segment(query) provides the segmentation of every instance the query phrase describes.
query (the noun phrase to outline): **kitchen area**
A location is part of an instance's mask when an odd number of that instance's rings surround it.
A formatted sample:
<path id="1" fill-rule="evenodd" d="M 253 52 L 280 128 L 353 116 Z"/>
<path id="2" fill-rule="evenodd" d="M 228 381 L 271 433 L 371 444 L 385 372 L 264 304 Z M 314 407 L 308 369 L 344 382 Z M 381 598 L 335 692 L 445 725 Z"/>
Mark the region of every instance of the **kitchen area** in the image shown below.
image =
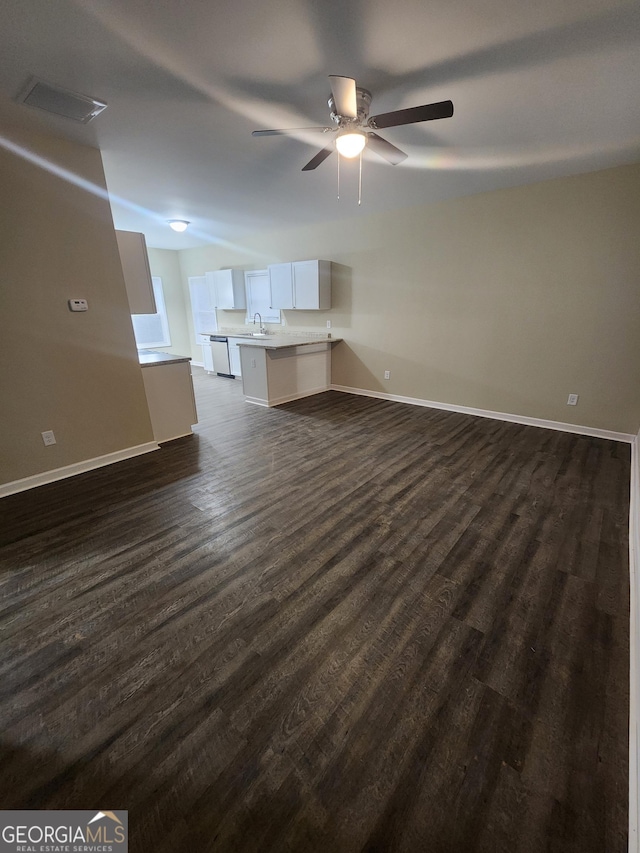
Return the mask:
<path id="1" fill-rule="evenodd" d="M 194 327 L 198 333 L 197 341 L 202 347 L 204 369 L 213 376 L 223 379 L 242 379 L 245 402 L 270 407 L 327 390 L 331 382 L 331 350 L 341 339 L 333 338 L 330 331 L 321 334 L 290 332 L 281 326 L 280 311 L 325 311 L 331 308 L 332 265 L 329 261 L 312 260 L 273 264 L 262 270 L 244 270 L 227 269 L 208 272 L 203 276 L 191 277 L 189 281 Z M 206 328 L 208 322 L 217 321 L 218 311 L 236 313 L 245 319 L 245 327 L 233 326 L 214 329 Z"/>
<path id="2" fill-rule="evenodd" d="M 227 269 L 206 271 L 200 276 L 188 277 L 190 309 L 196 341 L 202 352 L 202 366 L 212 382 L 241 381 L 244 401 L 255 405 L 270 407 L 328 390 L 331 384 L 331 352 L 342 339 L 332 337 L 328 320 L 326 333 L 291 331 L 283 325 L 281 311 L 321 312 L 331 308 L 332 266 L 331 261 L 311 260 L 273 264 L 262 270 Z M 198 418 L 191 371 L 191 355 L 164 351 L 171 339 L 157 332 L 149 334 L 154 344 L 147 346 L 136 335 L 140 363 L 155 440 L 159 443 L 191 434 Z M 116 232 L 134 324 L 161 319 L 165 309 L 160 278 L 152 277 L 144 236 L 133 232 Z"/>

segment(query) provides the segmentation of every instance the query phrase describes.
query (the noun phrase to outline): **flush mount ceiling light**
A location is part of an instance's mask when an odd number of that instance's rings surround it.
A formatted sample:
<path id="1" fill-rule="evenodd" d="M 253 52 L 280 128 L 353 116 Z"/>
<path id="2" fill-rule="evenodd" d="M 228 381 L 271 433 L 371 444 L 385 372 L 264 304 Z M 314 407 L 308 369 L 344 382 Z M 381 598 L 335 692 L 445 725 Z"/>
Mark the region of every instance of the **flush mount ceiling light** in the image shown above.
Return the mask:
<path id="1" fill-rule="evenodd" d="M 187 228 L 190 223 L 189 221 L 181 220 L 168 220 L 168 224 L 174 231 L 179 232 L 184 232 Z"/>
<path id="2" fill-rule="evenodd" d="M 340 155 L 346 158 L 354 158 L 364 149 L 366 142 L 366 138 L 364 132 L 351 130 L 337 136 L 336 141 L 336 147 Z"/>

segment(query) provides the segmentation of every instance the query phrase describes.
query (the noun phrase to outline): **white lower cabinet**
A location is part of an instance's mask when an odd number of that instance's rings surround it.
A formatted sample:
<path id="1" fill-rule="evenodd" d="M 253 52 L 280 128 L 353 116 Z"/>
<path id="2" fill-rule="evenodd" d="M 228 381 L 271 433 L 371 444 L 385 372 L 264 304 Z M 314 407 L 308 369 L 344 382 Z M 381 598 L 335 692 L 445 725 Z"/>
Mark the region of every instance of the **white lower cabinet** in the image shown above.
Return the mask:
<path id="1" fill-rule="evenodd" d="M 228 340 L 228 344 L 230 368 L 230 373 L 235 376 L 241 376 L 241 364 L 239 344 L 238 341 L 242 339 L 235 339 L 229 336 Z"/>
<path id="2" fill-rule="evenodd" d="M 192 434 L 192 425 L 198 422 L 190 363 L 184 360 L 178 363 L 155 364 L 143 366 L 142 373 L 155 442 L 162 442 Z"/>
<path id="3" fill-rule="evenodd" d="M 214 368 L 212 352 L 210 343 L 208 342 L 202 344 L 203 358 L 203 363 L 205 371 L 209 373 L 214 373 Z"/>

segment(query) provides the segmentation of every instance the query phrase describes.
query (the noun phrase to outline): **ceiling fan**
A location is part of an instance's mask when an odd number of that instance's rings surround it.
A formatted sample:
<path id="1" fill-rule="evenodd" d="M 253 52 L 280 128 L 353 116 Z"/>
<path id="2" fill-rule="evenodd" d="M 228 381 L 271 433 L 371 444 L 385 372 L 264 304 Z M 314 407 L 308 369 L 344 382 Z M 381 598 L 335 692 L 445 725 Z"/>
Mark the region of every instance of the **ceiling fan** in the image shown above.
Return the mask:
<path id="1" fill-rule="evenodd" d="M 321 150 L 303 167 L 302 171 L 313 171 L 332 154 L 335 145 L 340 155 L 349 158 L 356 157 L 366 147 L 395 166 L 406 159 L 408 155 L 377 134 L 377 130 L 431 120 L 447 118 L 453 116 L 453 104 L 450 100 L 369 116 L 369 110 L 372 96 L 368 90 L 357 86 L 353 78 L 333 75 L 329 77 L 332 94 L 328 101 L 333 126 L 288 129 L 254 130 L 252 136 L 287 135 L 302 131 L 332 134 L 331 142 Z"/>

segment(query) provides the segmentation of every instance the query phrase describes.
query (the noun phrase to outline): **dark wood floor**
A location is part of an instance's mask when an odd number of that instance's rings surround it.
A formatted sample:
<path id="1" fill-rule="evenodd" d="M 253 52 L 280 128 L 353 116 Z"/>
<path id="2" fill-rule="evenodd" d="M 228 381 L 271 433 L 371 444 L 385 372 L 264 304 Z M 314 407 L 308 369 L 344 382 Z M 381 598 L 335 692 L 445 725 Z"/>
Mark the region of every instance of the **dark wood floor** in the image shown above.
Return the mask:
<path id="1" fill-rule="evenodd" d="M 449 851 L 617 853 L 626 850 L 628 763 L 628 508 L 630 449 L 623 444 L 331 392 L 268 410 L 242 403 L 240 383 L 208 377 L 194 368 L 201 421 L 195 436 L 165 445 L 161 451 L 1 501 L 0 808 L 128 808 L 132 850 L 141 853 L 196 851 L 395 851 L 441 853 Z"/>

